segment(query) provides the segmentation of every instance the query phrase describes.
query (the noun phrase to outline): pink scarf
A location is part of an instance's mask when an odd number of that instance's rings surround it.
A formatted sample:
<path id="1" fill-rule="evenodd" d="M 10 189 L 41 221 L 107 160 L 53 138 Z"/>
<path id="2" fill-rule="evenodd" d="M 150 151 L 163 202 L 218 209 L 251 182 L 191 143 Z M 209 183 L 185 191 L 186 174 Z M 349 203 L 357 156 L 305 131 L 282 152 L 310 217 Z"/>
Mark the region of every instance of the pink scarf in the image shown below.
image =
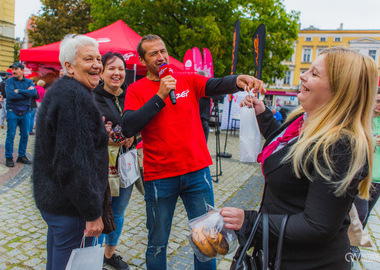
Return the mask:
<path id="1" fill-rule="evenodd" d="M 266 158 L 270 156 L 273 152 L 279 145 L 281 143 L 286 143 L 293 138 L 299 136 L 299 131 L 303 124 L 303 115 L 302 115 L 298 118 L 287 127 L 282 137 L 279 137 L 264 148 L 262 152 L 258 155 L 257 160 L 257 162 L 261 163 L 262 169 L 263 172 L 263 165 Z"/>

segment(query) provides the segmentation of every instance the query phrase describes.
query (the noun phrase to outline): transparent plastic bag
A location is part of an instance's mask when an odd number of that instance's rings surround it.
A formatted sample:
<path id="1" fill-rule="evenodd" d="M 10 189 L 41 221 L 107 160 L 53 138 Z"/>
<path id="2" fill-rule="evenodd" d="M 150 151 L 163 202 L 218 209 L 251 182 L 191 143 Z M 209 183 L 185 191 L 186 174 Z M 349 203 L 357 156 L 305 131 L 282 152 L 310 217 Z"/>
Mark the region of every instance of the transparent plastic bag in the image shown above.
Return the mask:
<path id="1" fill-rule="evenodd" d="M 191 232 L 188 238 L 193 250 L 199 261 L 204 262 L 221 255 L 223 256 L 232 252 L 237 248 L 237 237 L 234 231 L 226 228 L 219 210 L 209 205 L 208 206 L 209 212 L 206 214 L 190 220 L 189 225 Z"/>

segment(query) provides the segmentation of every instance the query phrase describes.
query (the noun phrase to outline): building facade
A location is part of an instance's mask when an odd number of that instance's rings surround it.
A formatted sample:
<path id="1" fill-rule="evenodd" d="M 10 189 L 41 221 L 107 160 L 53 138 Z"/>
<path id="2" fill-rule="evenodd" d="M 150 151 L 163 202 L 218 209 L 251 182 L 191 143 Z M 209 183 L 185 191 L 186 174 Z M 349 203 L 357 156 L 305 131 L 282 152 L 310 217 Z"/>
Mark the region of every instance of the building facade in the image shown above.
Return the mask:
<path id="1" fill-rule="evenodd" d="M 5 71 L 13 63 L 14 59 L 15 30 L 15 26 L 14 22 L 15 18 L 15 0 L 0 0 L 0 71 Z"/>
<path id="2" fill-rule="evenodd" d="M 275 79 L 275 84 L 268 86 L 270 95 L 266 95 L 265 100 L 267 105 L 272 106 L 279 105 L 278 107 L 283 105 L 292 104 L 297 105 L 298 101 L 296 98 L 301 82 L 299 78 L 301 74 L 309 69 L 312 63 L 322 50 L 334 46 L 342 46 L 353 49 L 365 55 L 372 57 L 376 62 L 379 68 L 380 54 L 380 30 L 343 30 L 343 24 L 341 24 L 339 29 L 333 30 L 321 30 L 311 26 L 310 27 L 299 31 L 298 38 L 294 45 L 294 52 L 292 56 L 288 61 L 284 61 L 283 64 L 287 65 L 289 69 L 285 73 L 285 78 L 281 79 Z"/>

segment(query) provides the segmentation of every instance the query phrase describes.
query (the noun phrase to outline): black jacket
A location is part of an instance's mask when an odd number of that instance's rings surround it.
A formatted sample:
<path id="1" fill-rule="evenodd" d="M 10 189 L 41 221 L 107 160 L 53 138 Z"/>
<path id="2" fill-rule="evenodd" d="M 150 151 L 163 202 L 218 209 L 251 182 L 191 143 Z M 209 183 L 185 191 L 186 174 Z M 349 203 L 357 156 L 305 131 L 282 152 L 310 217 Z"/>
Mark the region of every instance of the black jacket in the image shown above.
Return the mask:
<path id="1" fill-rule="evenodd" d="M 63 77 L 55 82 L 46 94 L 40 107 L 37 119 L 36 128 L 35 154 L 33 168 L 33 188 L 35 200 L 38 208 L 42 211 L 59 215 L 78 216 L 83 217 L 87 221 L 92 221 L 102 216 L 104 196 L 108 181 L 108 135 L 105 128 L 90 91 L 79 82 L 67 76 Z"/>
<path id="2" fill-rule="evenodd" d="M 116 115 L 115 108 L 117 111 L 116 106 L 116 97 L 112 94 L 104 90 L 104 85 L 105 84 L 101 83 L 92 91 L 96 104 L 100 112 L 105 118 L 105 122 L 110 121 L 113 123 L 113 128 L 117 124 L 121 125 L 121 117 L 120 115 Z M 122 111 L 123 113 L 124 109 L 124 104 L 126 91 L 124 87 L 123 88 L 123 92 L 117 98 Z M 104 98 L 110 99 L 111 100 L 113 105 L 114 105 L 114 110 L 111 109 L 108 105 Z"/>
<path id="3" fill-rule="evenodd" d="M 284 214 L 288 214 L 289 218 L 285 233 L 281 269 L 332 269 L 330 270 L 350 269 L 350 264 L 346 260 L 346 254 L 351 250 L 347 234 L 347 230 L 350 223 L 349 213 L 353 200 L 357 193 L 358 183 L 368 174 L 368 165 L 352 181 L 345 195 L 337 197 L 334 193 L 335 187 L 324 179 L 313 170 L 313 164 L 309 164 L 313 174 L 313 181 L 308 180 L 305 176 L 296 177 L 291 164 L 282 162 L 284 157 L 296 140 L 286 145 L 281 149 L 271 155 L 264 161 L 265 187 L 261 206 L 261 210 L 269 213 L 270 231 L 270 239 L 275 240 L 271 243 L 272 251 L 276 244 L 282 218 Z M 332 146 L 331 157 L 334 164 L 335 171 L 331 173 L 331 182 L 335 183 L 340 180 L 347 170 L 350 159 L 350 147 L 347 140 L 341 139 Z M 291 123 L 288 123 L 281 127 L 267 108 L 264 113 L 257 116 L 258 123 L 261 131 L 266 140 L 265 147 Z M 240 240 L 246 240 L 257 215 L 256 211 L 246 211 L 246 219 L 241 230 L 238 232 Z"/>

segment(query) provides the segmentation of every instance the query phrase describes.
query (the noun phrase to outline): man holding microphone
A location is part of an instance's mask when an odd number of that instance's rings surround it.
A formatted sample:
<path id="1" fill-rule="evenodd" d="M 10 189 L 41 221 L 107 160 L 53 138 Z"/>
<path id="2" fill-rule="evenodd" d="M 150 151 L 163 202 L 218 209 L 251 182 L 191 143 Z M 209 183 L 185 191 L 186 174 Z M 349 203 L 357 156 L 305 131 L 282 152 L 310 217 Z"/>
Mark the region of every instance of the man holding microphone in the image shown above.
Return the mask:
<path id="1" fill-rule="evenodd" d="M 163 69 L 170 67 L 162 64 L 169 64 L 169 57 L 165 44 L 158 35 L 147 35 L 142 38 L 137 47 L 140 62 L 147 67 L 149 73 L 146 77 L 130 85 L 127 91 L 125 102 L 125 109 L 122 121 L 122 128 L 125 136 L 130 137 L 140 132 L 142 137 L 144 157 L 144 180 L 148 235 L 148 245 L 146 253 L 146 264 L 148 270 L 157 269 L 166 269 L 166 250 L 173 216 L 178 196 L 182 198 L 189 220 L 207 213 L 206 204 L 214 206 L 214 198 L 210 171 L 208 166 L 212 164 L 212 160 L 208 150 L 199 115 L 199 98 L 206 96 L 221 95 L 251 89 L 257 92 L 265 92 L 263 82 L 249 75 L 229 76 L 222 78 L 209 78 L 196 74 L 185 73 L 181 74 L 166 73 Z M 201 262 L 194 256 L 194 263 L 195 269 L 216 269 L 216 259 L 205 262 Z M 168 96 L 173 89 L 175 94 L 175 102 Z"/>

